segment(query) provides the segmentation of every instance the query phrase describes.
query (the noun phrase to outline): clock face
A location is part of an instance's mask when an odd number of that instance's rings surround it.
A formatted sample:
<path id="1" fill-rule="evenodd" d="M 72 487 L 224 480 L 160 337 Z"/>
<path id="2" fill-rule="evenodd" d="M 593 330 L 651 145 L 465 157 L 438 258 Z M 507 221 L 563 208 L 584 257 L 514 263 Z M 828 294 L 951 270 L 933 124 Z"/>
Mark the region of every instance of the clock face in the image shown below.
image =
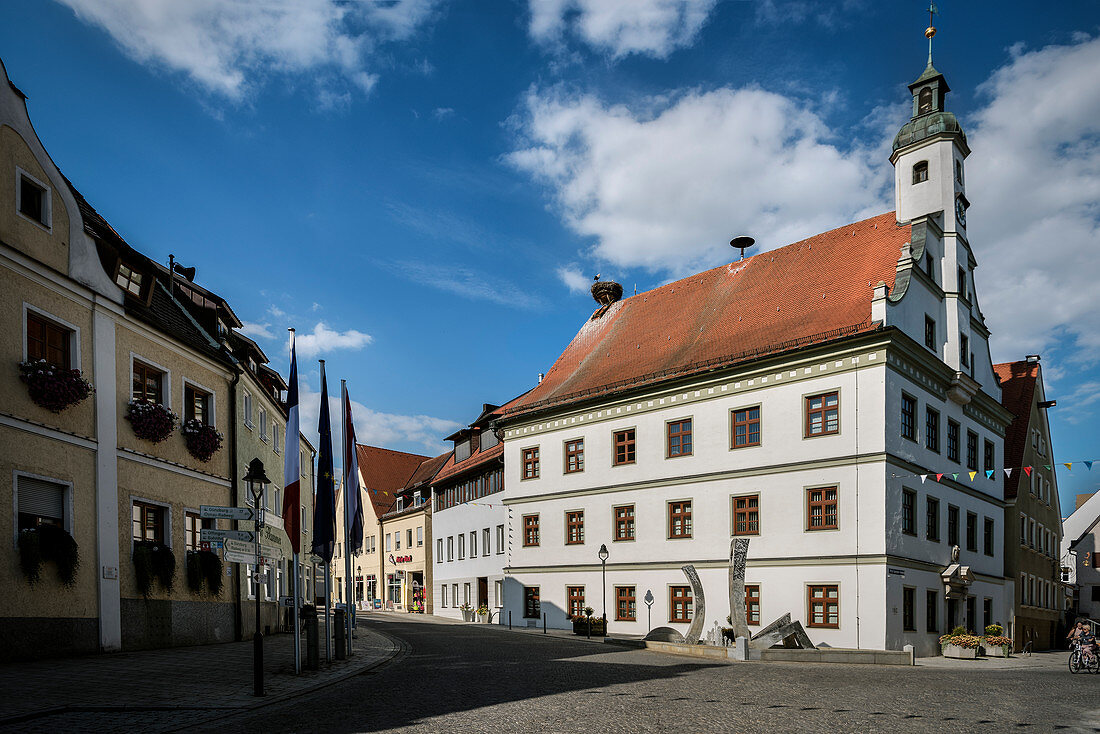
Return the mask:
<path id="1" fill-rule="evenodd" d="M 956 216 L 959 225 L 965 227 L 966 225 L 966 208 L 962 199 L 958 198 L 956 201 Z"/>

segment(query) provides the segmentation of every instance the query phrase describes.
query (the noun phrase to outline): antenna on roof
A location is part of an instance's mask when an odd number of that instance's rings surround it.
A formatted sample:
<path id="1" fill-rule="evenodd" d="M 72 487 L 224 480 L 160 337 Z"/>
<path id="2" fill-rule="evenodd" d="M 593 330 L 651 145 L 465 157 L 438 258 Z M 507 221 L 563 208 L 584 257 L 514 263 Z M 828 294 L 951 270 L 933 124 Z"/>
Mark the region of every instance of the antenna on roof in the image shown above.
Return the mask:
<path id="1" fill-rule="evenodd" d="M 741 251 L 740 258 L 743 261 L 745 254 L 745 250 L 751 248 L 755 243 L 754 238 L 747 236 L 737 236 L 730 241 L 730 246 Z"/>

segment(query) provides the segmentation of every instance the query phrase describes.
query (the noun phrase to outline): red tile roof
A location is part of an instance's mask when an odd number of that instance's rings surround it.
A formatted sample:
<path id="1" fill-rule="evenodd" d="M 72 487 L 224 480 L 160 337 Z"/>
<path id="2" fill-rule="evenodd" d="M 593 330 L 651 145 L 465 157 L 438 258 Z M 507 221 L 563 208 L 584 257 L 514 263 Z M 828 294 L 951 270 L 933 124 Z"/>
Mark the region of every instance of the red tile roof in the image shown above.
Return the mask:
<path id="1" fill-rule="evenodd" d="M 873 288 L 880 280 L 893 287 L 901 247 L 909 241 L 911 226 L 897 224 L 893 211 L 707 271 L 597 309 L 536 387 L 503 409 L 507 417 L 751 359 L 756 357 L 880 327 L 870 319 Z"/>
<path id="2" fill-rule="evenodd" d="M 437 485 L 446 480 L 483 465 L 503 455 L 503 443 L 499 443 L 487 450 L 479 452 L 457 464 L 454 461 L 453 454 L 449 456 L 448 461 L 435 477 L 433 484 Z"/>
<path id="3" fill-rule="evenodd" d="M 396 493 L 403 489 L 414 474 L 429 457 L 377 447 L 357 444 L 356 448 L 359 469 L 364 483 L 364 489 L 374 508 L 377 518 L 388 511 L 393 504 Z"/>
<path id="4" fill-rule="evenodd" d="M 414 489 L 420 486 L 430 483 L 444 465 L 445 465 L 453 452 L 447 452 L 438 456 L 423 461 L 405 485 L 404 489 Z"/>
<path id="5" fill-rule="evenodd" d="M 1013 498 L 1017 496 L 1020 470 L 1028 442 L 1029 423 L 1039 369 L 1038 363 L 1025 361 L 1027 360 L 993 365 L 1002 390 L 1002 405 L 1015 415 L 1007 429 L 1005 438 L 1004 467 L 1017 467 L 1005 481 L 1005 498 Z"/>

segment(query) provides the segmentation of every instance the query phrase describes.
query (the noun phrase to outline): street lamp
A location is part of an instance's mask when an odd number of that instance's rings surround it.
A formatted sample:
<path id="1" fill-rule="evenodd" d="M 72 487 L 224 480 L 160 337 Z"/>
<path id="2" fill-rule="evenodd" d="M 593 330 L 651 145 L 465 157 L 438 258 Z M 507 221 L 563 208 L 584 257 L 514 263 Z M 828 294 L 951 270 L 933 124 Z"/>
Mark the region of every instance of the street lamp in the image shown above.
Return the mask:
<path id="1" fill-rule="evenodd" d="M 605 631 L 607 622 L 606 609 L 606 562 L 609 556 L 609 553 L 606 544 L 601 544 L 598 554 L 602 565 L 602 593 L 603 619 L 605 623 Z"/>
<path id="2" fill-rule="evenodd" d="M 263 665 L 263 638 L 260 628 L 260 598 L 259 531 L 263 524 L 262 498 L 267 484 L 271 481 L 266 475 L 262 461 L 258 458 L 254 458 L 249 465 L 245 479 L 254 502 L 255 514 L 255 531 L 256 563 L 254 567 L 255 599 L 254 670 L 254 696 L 264 696 Z"/>

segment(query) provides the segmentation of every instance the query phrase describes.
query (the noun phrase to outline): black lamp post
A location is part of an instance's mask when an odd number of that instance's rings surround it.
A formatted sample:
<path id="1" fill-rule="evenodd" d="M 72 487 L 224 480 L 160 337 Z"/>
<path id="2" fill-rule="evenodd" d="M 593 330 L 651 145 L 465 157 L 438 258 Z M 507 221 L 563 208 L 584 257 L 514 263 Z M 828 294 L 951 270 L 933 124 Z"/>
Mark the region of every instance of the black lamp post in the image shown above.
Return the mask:
<path id="1" fill-rule="evenodd" d="M 606 562 L 609 556 L 609 553 L 606 544 L 601 544 L 598 554 L 602 565 L 602 593 L 603 619 L 606 627 L 607 618 L 606 611 Z"/>
<path id="2" fill-rule="evenodd" d="M 259 532 L 263 524 L 262 498 L 267 484 L 271 481 L 266 475 L 262 461 L 258 458 L 254 458 L 249 465 L 245 479 L 254 502 L 255 518 L 255 526 L 256 562 L 253 568 L 255 588 L 255 618 L 254 651 L 254 696 L 264 696 L 263 657 L 263 636 L 260 630 L 260 597 Z"/>

